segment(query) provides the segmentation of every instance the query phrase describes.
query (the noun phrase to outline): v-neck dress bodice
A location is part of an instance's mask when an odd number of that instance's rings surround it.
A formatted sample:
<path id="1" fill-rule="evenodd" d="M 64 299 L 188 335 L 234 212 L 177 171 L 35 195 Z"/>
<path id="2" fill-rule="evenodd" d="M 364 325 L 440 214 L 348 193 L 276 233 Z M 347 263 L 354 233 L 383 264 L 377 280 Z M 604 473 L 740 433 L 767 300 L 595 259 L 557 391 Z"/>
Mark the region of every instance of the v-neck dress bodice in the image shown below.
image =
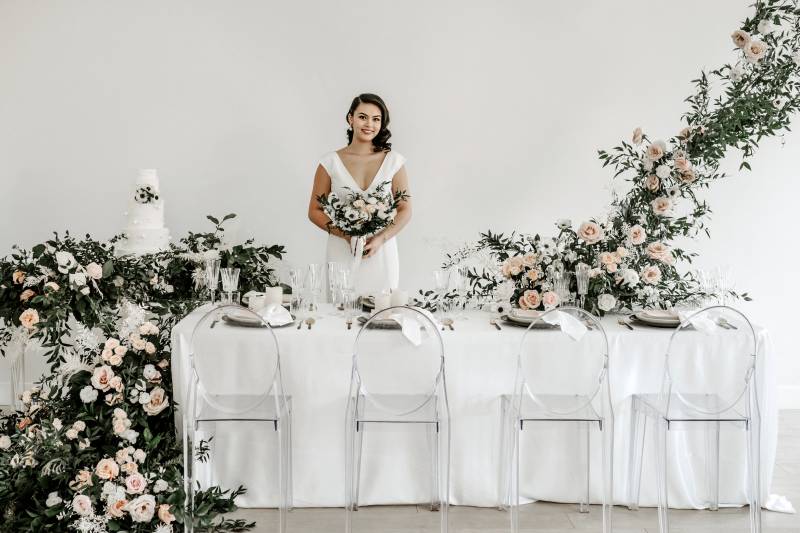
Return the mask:
<path id="1" fill-rule="evenodd" d="M 361 188 L 345 166 L 337 152 L 331 151 L 318 160 L 331 178 L 331 191 L 344 196 L 348 191 L 369 192 L 381 189 L 391 193 L 393 177 L 405 163 L 405 157 L 394 151 L 388 152 L 376 174 L 365 190 Z M 399 281 L 399 257 L 396 239 L 392 238 L 385 242 L 373 257 L 363 259 L 355 276 L 355 289 L 359 295 L 379 293 L 384 290 L 397 288 Z M 352 263 L 352 254 L 348 243 L 343 239 L 330 234 L 327 245 L 327 262 L 338 262 L 348 264 Z"/>

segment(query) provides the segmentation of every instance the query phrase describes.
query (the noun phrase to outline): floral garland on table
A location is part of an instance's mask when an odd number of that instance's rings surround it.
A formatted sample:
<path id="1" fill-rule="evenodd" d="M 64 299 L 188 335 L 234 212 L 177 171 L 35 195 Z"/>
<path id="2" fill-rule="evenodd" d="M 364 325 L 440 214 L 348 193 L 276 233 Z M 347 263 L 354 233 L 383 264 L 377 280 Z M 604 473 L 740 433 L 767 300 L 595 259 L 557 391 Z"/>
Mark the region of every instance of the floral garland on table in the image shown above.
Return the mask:
<path id="1" fill-rule="evenodd" d="M 51 530 L 157 532 L 181 531 L 185 522 L 182 450 L 175 433 L 170 362 L 170 331 L 176 322 L 199 303 L 191 270 L 201 254 L 214 254 L 243 269 L 241 277 L 247 287 L 275 280 L 270 258 L 280 259 L 283 246 L 254 246 L 251 239 L 236 246 L 223 246 L 220 237 L 223 222 L 210 217 L 217 227 L 211 233 L 191 233 L 168 251 L 141 257 L 115 257 L 113 244 L 71 237 L 68 233 L 27 250 L 16 248 L 9 258 L 0 261 L 0 317 L 6 325 L 0 331 L 0 351 L 10 349 L 9 343 L 34 340 L 47 351 L 50 370 L 33 389 L 22 394 L 23 409 L 0 419 L 0 532 L 14 532 Z M 229 492 L 213 486 L 197 494 L 195 524 L 200 530 L 241 531 L 254 526 L 241 520 L 229 520 L 221 516 L 235 510 L 234 499 L 245 492 L 242 486 Z M 201 445 L 198 455 L 204 461 Z"/>
<path id="2" fill-rule="evenodd" d="M 504 288 L 513 305 L 528 309 L 543 309 L 558 304 L 553 288 L 554 264 L 572 273 L 580 262 L 591 267 L 586 308 L 600 314 L 617 309 L 640 307 L 671 307 L 677 304 L 698 301 L 710 294 L 693 273 L 681 274 L 675 265 L 691 262 L 696 255 L 673 244 L 676 239 L 710 234 L 706 223 L 711 208 L 696 194 L 727 175 L 720 172 L 720 162 L 728 148 L 740 149 L 743 158 L 739 168 L 750 170 L 749 162 L 762 138 L 778 135 L 789 127 L 791 116 L 800 108 L 800 13 L 797 0 L 767 0 L 756 3 L 753 15 L 730 35 L 737 52 L 737 60 L 692 80 L 697 91 L 686 99 L 691 109 L 683 115 L 686 126 L 668 140 L 652 140 L 637 127 L 630 140 L 608 151 L 599 151 L 599 159 L 629 183 L 627 194 L 614 197 L 607 217 L 585 221 L 574 230 L 570 221 L 560 221 L 556 238 L 543 238 L 538 235 L 482 233 L 479 241 L 447 257 L 444 268 L 466 263 L 474 251 L 489 251 L 496 261 L 496 268 L 471 268 L 471 297 L 496 298 Z M 711 98 L 711 79 L 722 85 L 722 95 Z M 576 291 L 576 282 L 573 276 L 571 290 Z M 750 298 L 728 291 L 734 297 Z"/>

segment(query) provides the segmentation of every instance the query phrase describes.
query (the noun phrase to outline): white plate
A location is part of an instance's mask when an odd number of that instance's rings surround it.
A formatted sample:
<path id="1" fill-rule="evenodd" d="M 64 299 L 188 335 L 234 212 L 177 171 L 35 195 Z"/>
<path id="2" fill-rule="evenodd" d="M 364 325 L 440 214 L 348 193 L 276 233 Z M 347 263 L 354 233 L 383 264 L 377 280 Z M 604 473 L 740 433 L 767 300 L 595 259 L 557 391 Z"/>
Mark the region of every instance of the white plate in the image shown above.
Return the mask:
<path id="1" fill-rule="evenodd" d="M 524 327 L 530 326 L 534 319 L 526 318 L 515 317 L 509 314 L 510 315 L 502 317 L 502 320 L 510 325 Z M 541 321 L 537 321 L 533 326 L 533 329 L 556 329 L 560 326 Z"/>
<path id="2" fill-rule="evenodd" d="M 637 312 L 639 313 L 634 313 L 633 317 L 637 320 L 641 322 L 646 324 L 659 326 L 666 327 L 675 327 L 679 326 L 681 322 L 679 318 L 654 318 L 643 312 Z"/>
<path id="3" fill-rule="evenodd" d="M 264 322 L 262 320 L 247 314 L 226 313 L 222 316 L 222 320 L 230 325 L 246 327 L 263 327 Z M 287 326 L 293 324 L 295 318 L 292 314 L 293 321 L 285 324 L 278 325 L 270 324 L 270 326 L 274 328 Z"/>

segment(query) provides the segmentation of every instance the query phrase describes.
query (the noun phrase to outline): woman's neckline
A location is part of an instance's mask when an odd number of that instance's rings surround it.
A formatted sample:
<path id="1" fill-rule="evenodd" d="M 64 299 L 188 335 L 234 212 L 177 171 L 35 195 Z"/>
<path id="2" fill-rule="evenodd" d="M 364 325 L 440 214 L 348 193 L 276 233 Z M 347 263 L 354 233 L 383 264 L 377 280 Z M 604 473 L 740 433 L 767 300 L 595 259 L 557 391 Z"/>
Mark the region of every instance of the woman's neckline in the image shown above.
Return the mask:
<path id="1" fill-rule="evenodd" d="M 377 171 L 368 184 L 366 188 L 362 188 L 354 178 L 341 157 L 338 150 L 335 150 L 334 153 L 339 160 L 343 167 L 347 175 L 353 183 L 361 192 L 365 192 L 370 189 L 376 180 L 380 175 L 387 160 L 391 152 L 386 152 L 382 161 Z"/>

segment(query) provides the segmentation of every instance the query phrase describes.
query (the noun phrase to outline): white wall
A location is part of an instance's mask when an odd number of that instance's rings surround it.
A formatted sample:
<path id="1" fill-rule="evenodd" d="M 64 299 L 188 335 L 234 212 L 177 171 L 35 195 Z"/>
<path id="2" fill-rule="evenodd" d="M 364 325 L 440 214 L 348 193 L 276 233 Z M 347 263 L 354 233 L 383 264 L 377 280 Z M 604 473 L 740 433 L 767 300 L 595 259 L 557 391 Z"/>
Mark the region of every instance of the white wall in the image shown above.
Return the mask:
<path id="1" fill-rule="evenodd" d="M 407 156 L 415 207 L 414 220 L 401 236 L 402 284 L 409 289 L 430 285 L 430 271 L 442 261 L 441 238 L 455 243 L 474 238 L 484 229 L 550 232 L 556 218 L 580 219 L 602 213 L 610 197 L 611 173 L 600 168 L 595 150 L 610 147 L 640 125 L 653 137 L 667 137 L 678 131 L 691 81 L 702 68 L 713 68 L 733 59 L 729 34 L 748 13 L 748 1 L 596 2 L 469 1 L 435 2 L 349 1 L 128 2 L 33 2 L 1 0 L 0 11 L 0 250 L 45 240 L 51 230 L 66 228 L 104 238 L 123 229 L 125 202 L 138 167 L 158 167 L 167 204 L 167 221 L 175 236 L 204 226 L 204 214 L 239 213 L 241 236 L 288 246 L 290 262 L 299 264 L 322 259 L 325 236 L 306 220 L 306 205 L 318 156 L 344 144 L 344 115 L 351 98 L 359 92 L 378 92 L 391 107 L 394 148 Z M 695 242 L 703 265 L 729 265 L 756 300 L 744 308 L 772 330 L 779 358 L 783 404 L 800 406 L 800 354 L 791 339 L 798 288 L 797 201 L 800 136 L 791 132 L 784 141 L 766 140 L 749 173 L 738 175 L 736 156 L 727 167 L 733 176 L 711 192 L 713 239 Z"/>

